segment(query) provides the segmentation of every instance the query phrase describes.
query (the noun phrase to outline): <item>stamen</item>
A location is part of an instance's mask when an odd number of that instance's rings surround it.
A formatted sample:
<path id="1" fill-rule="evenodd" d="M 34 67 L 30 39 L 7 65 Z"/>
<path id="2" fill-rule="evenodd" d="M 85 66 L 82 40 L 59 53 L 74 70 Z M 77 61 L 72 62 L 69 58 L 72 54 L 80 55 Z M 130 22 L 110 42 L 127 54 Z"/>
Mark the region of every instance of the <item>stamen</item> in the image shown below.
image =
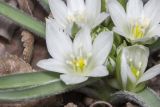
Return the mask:
<path id="1" fill-rule="evenodd" d="M 133 59 L 129 58 L 129 62 L 132 63 Z"/>
<path id="2" fill-rule="evenodd" d="M 143 67 L 142 66 L 142 62 L 139 62 L 139 68 Z"/>
<path id="3" fill-rule="evenodd" d="M 72 61 L 66 61 L 66 64 L 73 65 Z"/>
<path id="4" fill-rule="evenodd" d="M 132 72 L 136 78 L 139 78 L 140 74 L 140 70 L 135 67 L 131 62 L 130 64 L 130 68 Z"/>
<path id="5" fill-rule="evenodd" d="M 144 36 L 144 32 L 145 30 L 144 26 L 140 25 L 141 24 L 136 23 L 133 28 L 132 31 L 133 34 L 135 38 L 139 39 L 143 37 Z"/>
<path id="6" fill-rule="evenodd" d="M 72 22 L 81 23 L 85 23 L 86 21 L 85 12 L 83 11 L 76 11 L 73 13 L 68 15 L 67 20 L 68 18 L 68 21 L 72 23 Z"/>
<path id="7" fill-rule="evenodd" d="M 85 58 L 81 57 L 76 57 L 78 58 L 75 58 L 70 61 L 66 61 L 67 64 L 71 65 L 71 66 L 74 70 L 74 71 L 78 72 L 82 72 L 86 66 L 87 64 L 87 60 Z"/>
<path id="8" fill-rule="evenodd" d="M 150 23 L 150 20 L 146 18 L 143 16 L 139 18 L 136 20 L 136 24 L 135 21 L 133 21 L 135 22 L 131 21 L 132 29 L 131 31 L 133 36 L 135 37 L 133 38 L 139 39 L 144 37 L 146 30 Z"/>

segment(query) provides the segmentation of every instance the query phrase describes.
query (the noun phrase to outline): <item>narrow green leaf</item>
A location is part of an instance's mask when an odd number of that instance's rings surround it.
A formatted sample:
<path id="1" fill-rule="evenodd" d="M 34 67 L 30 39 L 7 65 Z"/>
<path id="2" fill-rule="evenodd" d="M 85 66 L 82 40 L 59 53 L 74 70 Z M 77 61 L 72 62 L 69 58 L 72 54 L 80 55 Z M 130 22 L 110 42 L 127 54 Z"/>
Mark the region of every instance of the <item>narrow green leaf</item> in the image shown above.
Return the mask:
<path id="1" fill-rule="evenodd" d="M 45 72 L 39 72 L 29 73 L 17 74 L 1 77 L 0 78 L 0 91 L 3 90 L 7 91 L 9 89 L 20 88 L 33 87 L 46 84 L 57 81 L 60 81 L 59 76 L 57 73 L 44 71 Z"/>
<path id="2" fill-rule="evenodd" d="M 98 79 L 89 79 L 89 80 L 83 83 L 75 85 L 66 85 L 61 81 L 55 81 L 55 82 L 43 85 L 42 85 L 35 87 L 22 90 L 18 90 L 6 91 L 0 91 L 0 102 L 11 102 L 24 101 L 33 99 L 42 98 L 55 95 L 65 92 L 75 89 L 82 87 L 91 83 L 92 83 Z"/>
<path id="3" fill-rule="evenodd" d="M 49 13 L 50 12 L 49 3 L 48 5 L 48 0 L 37 0 L 44 9 Z"/>
<path id="4" fill-rule="evenodd" d="M 138 106 L 143 107 L 160 107 L 160 98 L 152 89 L 148 88 L 147 88 L 142 91 L 138 93 L 134 93 L 126 91 L 120 91 L 115 93 L 111 95 L 111 99 L 110 99 L 113 105 L 118 106 L 124 104 L 126 102 L 131 102 L 138 105 Z"/>
<path id="5" fill-rule="evenodd" d="M 124 8 L 126 8 L 126 6 L 127 0 L 119 0 L 119 1 Z"/>
<path id="6" fill-rule="evenodd" d="M 106 12 L 107 10 L 106 3 L 107 1 L 105 0 L 101 0 L 101 5 L 102 3 L 101 8 L 101 12 Z"/>
<path id="7" fill-rule="evenodd" d="M 27 29 L 32 32 L 38 35 L 39 35 L 39 36 L 44 38 L 45 36 L 45 24 L 43 22 L 39 21 L 34 18 L 23 12 L 18 9 L 16 9 L 1 1 L 0 2 L 0 14 L 12 20 L 16 23 L 20 25 L 26 29 Z"/>
<path id="8" fill-rule="evenodd" d="M 155 93 L 157 92 L 155 92 L 151 89 L 149 88 L 147 88 L 141 92 L 137 93 L 137 94 L 143 101 L 148 107 L 160 107 L 160 97 Z"/>

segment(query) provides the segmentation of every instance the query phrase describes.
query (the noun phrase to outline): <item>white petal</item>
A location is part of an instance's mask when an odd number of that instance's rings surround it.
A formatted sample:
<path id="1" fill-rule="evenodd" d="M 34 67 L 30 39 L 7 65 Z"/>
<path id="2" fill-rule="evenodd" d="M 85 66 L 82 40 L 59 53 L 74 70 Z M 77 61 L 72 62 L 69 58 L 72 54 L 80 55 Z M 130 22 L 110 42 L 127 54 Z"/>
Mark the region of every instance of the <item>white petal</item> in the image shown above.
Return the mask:
<path id="1" fill-rule="evenodd" d="M 101 11 L 101 0 L 86 0 L 86 8 L 87 14 L 90 20 L 91 19 L 92 19 L 96 17 Z M 93 12 L 93 10 L 94 10 L 94 11 Z"/>
<path id="2" fill-rule="evenodd" d="M 160 74 L 160 64 L 158 65 L 157 65 L 153 67 L 146 71 L 138 81 L 137 84 L 141 83 L 142 82 L 146 81 L 153 78 L 154 77 Z"/>
<path id="3" fill-rule="evenodd" d="M 40 60 L 37 64 L 37 66 L 43 69 L 55 72 L 62 73 L 68 73 L 66 65 L 63 63 L 54 59 L 46 59 L 44 60 Z"/>
<path id="4" fill-rule="evenodd" d="M 101 32 L 95 40 L 94 39 L 93 48 L 93 56 L 96 60 L 96 62 L 99 66 L 100 63 L 100 65 L 104 64 L 105 61 L 108 55 L 109 54 L 112 47 L 113 41 L 113 32 L 102 32 L 102 34 Z"/>
<path id="5" fill-rule="evenodd" d="M 160 24 L 157 24 L 151 28 L 150 29 L 146 35 L 146 37 L 151 38 L 152 37 L 159 36 L 160 38 Z"/>
<path id="6" fill-rule="evenodd" d="M 132 18 L 136 20 L 137 18 L 141 17 L 141 16 L 143 9 L 143 4 L 142 0 L 129 0 L 127 4 L 127 16 L 132 19 Z"/>
<path id="7" fill-rule="evenodd" d="M 62 0 L 48 0 L 49 4 L 52 14 L 58 23 L 65 28 L 67 24 L 67 18 L 66 20 L 67 16 L 67 8 L 65 4 Z"/>
<path id="8" fill-rule="evenodd" d="M 64 60 L 64 56 L 67 55 L 67 54 L 72 52 L 72 42 L 70 38 L 70 37 L 60 30 L 54 20 L 48 19 L 46 19 L 46 41 L 48 50 L 52 57 L 56 58 L 54 59 Z"/>
<path id="9" fill-rule="evenodd" d="M 125 55 L 125 47 L 122 52 L 121 61 L 121 73 L 120 71 L 121 75 L 122 83 L 124 89 L 126 89 L 127 83 L 127 79 L 129 78 L 132 82 L 133 83 L 137 82 L 136 81 L 136 79 L 132 73 L 132 72 L 128 64 L 126 56 L 127 57 L 126 53 Z"/>
<path id="10" fill-rule="evenodd" d="M 138 43 L 138 42 L 147 44 L 149 40 L 151 40 L 153 36 L 151 34 L 147 33 L 143 38 L 137 39 L 133 39 L 132 42 L 134 43 Z M 154 37 L 155 37 L 155 36 L 154 35 Z"/>
<path id="11" fill-rule="evenodd" d="M 110 14 L 105 13 L 101 13 L 95 18 L 97 19 L 93 22 L 94 24 L 94 25 L 90 27 L 93 28 L 94 28 L 103 22 L 109 15 Z"/>
<path id="12" fill-rule="evenodd" d="M 116 27 L 123 29 L 125 31 L 127 29 L 128 29 L 127 21 L 126 14 L 124 9 L 117 0 L 109 0 L 108 3 L 108 8 L 112 19 Z"/>
<path id="13" fill-rule="evenodd" d="M 109 73 L 106 67 L 102 65 L 103 66 L 98 66 L 92 71 L 91 72 L 88 76 L 93 77 L 100 77 L 107 76 Z"/>
<path id="14" fill-rule="evenodd" d="M 72 14 L 72 12 L 80 11 L 83 11 L 85 6 L 84 4 L 84 0 L 67 0 L 67 6 Z"/>
<path id="15" fill-rule="evenodd" d="M 125 48 L 124 51 L 124 52 L 126 56 L 126 57 L 130 58 L 127 60 L 130 60 L 131 59 L 133 64 L 137 69 L 140 68 L 140 72 L 141 70 L 142 74 L 145 70 L 147 66 L 148 62 L 149 53 L 149 49 L 148 48 L 141 45 L 133 45 L 135 46 L 130 46 Z"/>
<path id="16" fill-rule="evenodd" d="M 62 75 L 60 75 L 60 79 L 66 83 L 64 84 L 71 85 L 81 83 L 87 80 L 88 78 L 89 77 L 77 76 L 79 75 L 75 76 L 77 75 L 64 74 Z"/>
<path id="17" fill-rule="evenodd" d="M 83 52 L 88 52 L 86 53 L 91 52 L 92 46 L 92 41 L 90 33 L 90 29 L 87 27 L 85 27 L 83 28 L 77 33 L 75 38 L 74 41 L 73 46 L 74 44 L 74 51 L 77 55 L 79 53 L 79 49 L 81 48 L 85 51 Z"/>
<path id="18" fill-rule="evenodd" d="M 159 15 L 160 7 L 160 0 L 150 0 L 145 4 L 144 9 L 144 13 L 147 19 L 148 17 L 150 21 L 151 20 L 154 24 L 158 24 L 160 21 L 160 13 Z"/>
<path id="19" fill-rule="evenodd" d="M 115 31 L 118 35 L 119 34 L 124 37 L 126 38 L 130 38 L 128 37 L 130 36 L 126 35 L 130 33 L 124 32 L 121 28 L 115 27 L 113 29 L 114 33 Z"/>

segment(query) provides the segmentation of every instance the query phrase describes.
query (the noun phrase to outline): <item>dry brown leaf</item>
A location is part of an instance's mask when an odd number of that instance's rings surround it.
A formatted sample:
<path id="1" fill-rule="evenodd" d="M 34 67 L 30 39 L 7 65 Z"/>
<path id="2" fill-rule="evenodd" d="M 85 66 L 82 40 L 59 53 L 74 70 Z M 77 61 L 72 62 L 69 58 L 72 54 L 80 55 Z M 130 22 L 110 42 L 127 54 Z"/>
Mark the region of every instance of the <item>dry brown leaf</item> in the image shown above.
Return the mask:
<path id="1" fill-rule="evenodd" d="M 17 57 L 18 56 L 10 55 L 6 53 L 3 57 L 0 58 L 0 74 L 1 76 L 4 75 L 15 73 L 31 72 L 33 72 L 32 67 L 27 63 L 23 60 Z"/>
<path id="2" fill-rule="evenodd" d="M 31 15 L 32 15 L 32 12 L 34 8 L 34 5 L 32 1 L 34 0 L 17 0 L 18 4 L 19 4 L 19 8 L 28 13 Z"/>
<path id="3" fill-rule="evenodd" d="M 17 28 L 17 27 L 14 22 L 1 15 L 0 16 L 0 36 L 4 37 L 6 39 L 11 40 L 11 38 L 13 35 L 13 34 Z M 7 0 L 9 1 L 3 0 L 0 1 L 5 1 L 9 4 L 10 5 L 15 8 L 17 8 L 17 2 L 14 0 Z"/>
<path id="4" fill-rule="evenodd" d="M 43 70 L 41 69 L 37 66 L 37 62 L 38 62 L 43 59 L 48 59 L 50 57 L 48 52 L 47 49 L 46 44 L 44 39 L 37 38 L 35 42 L 33 54 L 33 57 L 31 63 L 32 67 L 37 70 Z"/>
<path id="5" fill-rule="evenodd" d="M 23 52 L 23 56 L 22 57 L 24 60 L 25 61 L 28 63 L 31 61 L 33 51 L 34 45 L 34 37 L 30 32 L 26 31 L 22 31 L 21 35 L 22 37 L 21 42 L 22 40 L 24 48 Z"/>
<path id="6" fill-rule="evenodd" d="M 68 104 L 63 107 L 79 107 L 73 103 L 68 103 Z"/>
<path id="7" fill-rule="evenodd" d="M 30 63 L 32 56 L 34 44 L 34 38 L 33 34 L 25 30 L 24 31 L 23 30 L 21 34 L 22 38 L 21 40 L 23 43 L 24 48 L 22 57 L 24 60 L 25 61 L 28 63 Z M 21 9 L 26 12 L 32 16 L 33 16 L 32 12 L 34 8 L 33 2 L 30 0 L 17 0 L 18 3 L 20 8 Z"/>
<path id="8" fill-rule="evenodd" d="M 95 100 L 95 99 L 87 97 L 84 99 L 84 104 L 87 106 L 89 106 L 96 101 Z"/>

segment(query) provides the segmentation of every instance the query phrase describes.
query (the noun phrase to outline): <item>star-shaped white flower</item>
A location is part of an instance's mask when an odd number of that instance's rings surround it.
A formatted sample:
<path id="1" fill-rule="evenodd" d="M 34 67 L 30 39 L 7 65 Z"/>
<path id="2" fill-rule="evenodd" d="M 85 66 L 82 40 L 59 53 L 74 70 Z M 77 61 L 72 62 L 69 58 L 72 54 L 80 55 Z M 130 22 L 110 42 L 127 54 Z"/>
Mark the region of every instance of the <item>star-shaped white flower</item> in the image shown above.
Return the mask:
<path id="1" fill-rule="evenodd" d="M 49 5 L 52 13 L 55 19 L 60 26 L 68 33 L 70 33 L 73 25 L 75 23 L 80 27 L 86 26 L 86 25 L 90 27 L 91 29 L 94 28 L 105 20 L 109 15 L 110 14 L 104 13 L 106 12 L 101 13 L 101 0 L 70 0 L 66 0 L 66 5 L 65 2 L 62 0 L 47 0 L 49 1 Z"/>
<path id="2" fill-rule="evenodd" d="M 149 69 L 145 72 L 148 62 L 149 53 L 149 49 L 148 48 L 141 45 L 133 45 L 135 46 L 130 46 L 125 48 L 122 50 L 121 63 L 121 69 L 120 73 L 123 87 L 124 89 L 131 88 L 131 90 L 134 90 L 139 84 L 144 82 L 160 74 L 160 64 L 153 67 Z"/>
<path id="3" fill-rule="evenodd" d="M 72 41 L 71 39 L 66 33 L 59 29 L 57 23 L 55 23 L 55 20 L 51 19 L 47 19 L 46 22 L 46 41 L 48 50 L 52 58 L 39 61 L 37 65 L 42 68 L 51 71 L 61 73 L 60 77 L 62 81 L 63 81 L 67 84 L 75 84 L 80 83 L 87 80 L 89 76 L 90 77 L 100 77 L 108 75 L 108 72 L 104 63 L 112 47 L 113 39 L 113 33 L 111 32 L 104 32 L 100 33 L 96 39 L 92 42 L 91 36 L 90 33 L 90 29 L 87 27 L 85 27 L 79 31 L 76 35 L 74 40 Z"/>
<path id="4" fill-rule="evenodd" d="M 136 42 L 149 43 L 145 41 L 148 41 L 152 39 L 153 38 L 157 38 L 155 37 L 160 36 L 160 24 L 159 26 L 160 20 L 160 13 L 159 15 L 160 7 L 160 0 L 150 0 L 144 5 L 142 1 L 143 0 L 128 0 L 128 1 L 126 8 L 126 12 L 124 9 L 117 0 L 109 0 L 108 5 L 109 11 L 112 19 L 115 25 L 115 26 L 113 29 L 115 32 L 123 36 L 128 39 L 132 42 Z"/>

